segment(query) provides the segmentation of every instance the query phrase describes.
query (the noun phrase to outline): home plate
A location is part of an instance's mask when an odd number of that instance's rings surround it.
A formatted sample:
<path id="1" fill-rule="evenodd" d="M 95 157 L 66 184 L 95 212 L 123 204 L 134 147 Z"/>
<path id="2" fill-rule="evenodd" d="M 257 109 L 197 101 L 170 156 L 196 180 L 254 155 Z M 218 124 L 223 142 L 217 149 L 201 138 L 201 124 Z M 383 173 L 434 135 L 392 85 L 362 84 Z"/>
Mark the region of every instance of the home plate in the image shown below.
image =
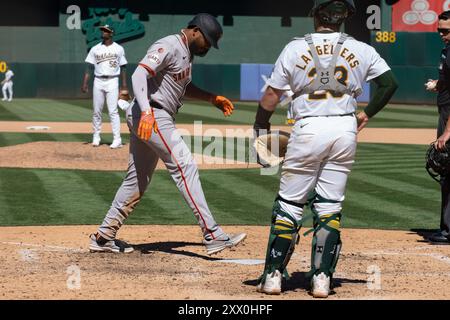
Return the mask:
<path id="1" fill-rule="evenodd" d="M 51 128 L 48 126 L 29 126 L 25 128 L 28 130 L 48 130 Z"/>
<path id="2" fill-rule="evenodd" d="M 245 265 L 255 265 L 264 264 L 265 262 L 265 260 L 257 259 L 221 259 L 223 260 L 218 260 L 215 262 L 229 263 L 233 263 Z"/>

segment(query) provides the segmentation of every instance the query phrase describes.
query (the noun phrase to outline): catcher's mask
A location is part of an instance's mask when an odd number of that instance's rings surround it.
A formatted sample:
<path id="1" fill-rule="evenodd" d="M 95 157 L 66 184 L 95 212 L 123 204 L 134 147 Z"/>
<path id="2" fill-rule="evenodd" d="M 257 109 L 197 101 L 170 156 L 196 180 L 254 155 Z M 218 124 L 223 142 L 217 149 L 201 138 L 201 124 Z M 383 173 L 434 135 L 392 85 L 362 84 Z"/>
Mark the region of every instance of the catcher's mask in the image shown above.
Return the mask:
<path id="1" fill-rule="evenodd" d="M 444 150 L 437 150 L 432 142 L 429 147 L 426 154 L 426 169 L 430 176 L 435 180 L 439 182 L 441 181 L 443 177 L 450 175 L 450 155 L 449 146 L 446 146 Z"/>
<path id="2" fill-rule="evenodd" d="M 290 135 L 289 133 L 284 131 L 278 130 L 273 130 L 266 134 L 262 134 L 255 139 L 253 145 L 259 159 L 260 164 L 266 167 L 273 167 L 277 166 L 283 162 L 287 150 L 287 146 Z"/>
<path id="3" fill-rule="evenodd" d="M 344 21 L 355 13 L 356 9 L 355 5 L 353 0 L 315 0 L 314 5 L 309 15 L 312 17 L 317 16 L 321 23 L 341 25 Z"/>

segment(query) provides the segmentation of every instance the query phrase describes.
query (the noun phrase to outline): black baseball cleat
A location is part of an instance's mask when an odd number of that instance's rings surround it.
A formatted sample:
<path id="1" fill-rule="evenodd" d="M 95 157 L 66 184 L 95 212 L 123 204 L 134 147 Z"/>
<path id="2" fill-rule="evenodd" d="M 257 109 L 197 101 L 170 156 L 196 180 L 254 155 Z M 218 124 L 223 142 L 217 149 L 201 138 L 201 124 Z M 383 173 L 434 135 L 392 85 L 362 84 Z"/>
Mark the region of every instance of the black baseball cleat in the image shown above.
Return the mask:
<path id="1" fill-rule="evenodd" d="M 445 231 L 440 231 L 438 232 L 433 234 L 427 239 L 430 243 L 435 244 L 450 244 L 450 236 L 445 234 Z"/>

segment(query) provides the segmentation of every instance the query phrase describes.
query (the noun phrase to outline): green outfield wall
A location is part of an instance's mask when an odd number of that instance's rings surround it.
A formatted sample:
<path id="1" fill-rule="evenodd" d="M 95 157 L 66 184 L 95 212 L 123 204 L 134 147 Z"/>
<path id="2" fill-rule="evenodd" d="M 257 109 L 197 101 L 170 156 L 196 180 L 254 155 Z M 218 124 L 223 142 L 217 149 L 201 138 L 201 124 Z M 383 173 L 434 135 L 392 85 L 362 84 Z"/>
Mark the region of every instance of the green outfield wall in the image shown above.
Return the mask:
<path id="1" fill-rule="evenodd" d="M 91 16 L 91 20 L 83 20 L 82 29 L 69 30 L 66 25 L 68 15 L 60 14 L 60 27 L 0 27 L 0 62 L 3 61 L 15 71 L 14 88 L 16 97 L 87 97 L 79 91 L 85 67 L 84 62 L 89 46 L 97 42 L 92 32 L 98 24 L 114 22 L 119 31 L 117 35 L 126 51 L 126 55 L 129 62 L 128 72 L 130 76 L 150 45 L 156 40 L 167 35 L 177 33 L 185 26 L 191 17 L 190 15 L 149 15 L 148 21 L 139 21 L 139 16 L 125 11 L 118 13 L 106 9 L 101 12 L 94 12 Z M 312 19 L 304 17 L 291 17 L 291 27 L 281 26 L 281 17 L 255 17 L 233 16 L 233 26 L 224 26 L 224 35 L 220 42 L 220 50 L 212 50 L 205 58 L 195 58 L 193 78 L 194 83 L 205 89 L 224 94 L 234 99 L 240 99 L 240 68 L 241 64 L 273 64 L 284 46 L 293 38 L 312 31 Z M 396 33 L 395 42 L 377 42 L 373 31 L 371 43 L 388 62 L 399 80 L 401 86 L 392 100 L 403 103 L 434 104 L 436 96 L 423 90 L 423 83 L 429 78 L 437 78 L 437 70 L 442 43 L 436 33 Z M 383 30 L 390 31 L 390 22 L 383 18 Z M 388 17 L 385 9 L 382 17 Z"/>
<path id="2" fill-rule="evenodd" d="M 436 100 L 436 94 L 424 91 L 424 83 L 429 79 L 437 79 L 440 55 L 443 45 L 438 33 L 417 33 L 397 32 L 395 36 L 395 42 L 376 42 L 376 33 L 372 33 L 372 44 L 391 67 L 399 81 L 400 86 L 395 95 L 393 100 L 402 103 L 434 104 Z"/>

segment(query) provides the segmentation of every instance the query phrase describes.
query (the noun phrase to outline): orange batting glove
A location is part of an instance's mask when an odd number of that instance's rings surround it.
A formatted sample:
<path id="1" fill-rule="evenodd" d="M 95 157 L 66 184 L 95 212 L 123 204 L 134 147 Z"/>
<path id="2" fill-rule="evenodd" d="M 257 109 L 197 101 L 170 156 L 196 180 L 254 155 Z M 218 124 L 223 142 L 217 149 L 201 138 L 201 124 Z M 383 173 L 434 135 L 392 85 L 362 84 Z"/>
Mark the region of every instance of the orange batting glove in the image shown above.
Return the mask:
<path id="1" fill-rule="evenodd" d="M 153 130 L 157 133 L 157 125 L 152 111 L 150 110 L 141 113 L 141 116 L 138 129 L 138 137 L 146 141 L 150 139 L 152 134 L 152 130 Z"/>
<path id="2" fill-rule="evenodd" d="M 224 114 L 225 116 L 229 116 L 233 113 L 234 107 L 234 106 L 230 100 L 223 96 L 216 96 L 212 98 L 212 104 L 219 108 Z"/>

